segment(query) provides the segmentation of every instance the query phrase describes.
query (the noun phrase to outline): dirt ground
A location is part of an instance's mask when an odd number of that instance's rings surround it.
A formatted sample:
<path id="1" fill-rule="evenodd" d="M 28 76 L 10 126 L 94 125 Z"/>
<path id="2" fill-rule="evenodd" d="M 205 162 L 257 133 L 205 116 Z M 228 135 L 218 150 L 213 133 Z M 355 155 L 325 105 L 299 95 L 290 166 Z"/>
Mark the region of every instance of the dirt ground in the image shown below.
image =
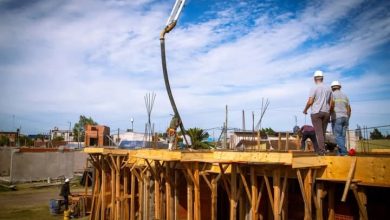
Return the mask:
<path id="1" fill-rule="evenodd" d="M 60 186 L 54 186 L 36 189 L 34 188 L 30 188 L 31 186 L 25 185 L 17 186 L 17 191 L 0 191 L 0 220 L 10 219 L 27 220 L 56 220 L 63 219 L 63 215 L 55 216 L 51 215 L 49 209 L 49 203 L 50 199 L 59 198 Z M 74 185 L 71 188 L 71 193 L 80 192 L 84 189 L 79 186 Z"/>

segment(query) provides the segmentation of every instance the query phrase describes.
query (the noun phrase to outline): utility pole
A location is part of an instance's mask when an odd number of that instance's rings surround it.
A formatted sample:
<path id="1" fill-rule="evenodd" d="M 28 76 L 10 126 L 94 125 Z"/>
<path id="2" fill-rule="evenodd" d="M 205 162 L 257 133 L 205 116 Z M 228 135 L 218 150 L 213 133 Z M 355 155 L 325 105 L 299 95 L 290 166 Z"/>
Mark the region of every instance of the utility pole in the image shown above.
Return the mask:
<path id="1" fill-rule="evenodd" d="M 72 141 L 70 140 L 71 132 L 71 123 L 69 120 L 68 124 L 69 122 L 69 128 L 68 137 L 68 141 Z"/>
<path id="2" fill-rule="evenodd" d="M 120 139 L 119 136 L 120 130 L 118 127 L 117 134 L 117 140 L 116 141 L 119 146 Z"/>
<path id="3" fill-rule="evenodd" d="M 246 111 L 242 110 L 242 130 L 245 131 L 245 112 Z"/>
<path id="4" fill-rule="evenodd" d="M 224 143 L 225 141 L 225 148 L 227 148 L 227 139 L 228 131 L 227 133 L 228 125 L 228 105 L 226 105 L 225 114 L 225 135 L 224 139 L 225 137 Z"/>
<path id="5" fill-rule="evenodd" d="M 131 117 L 131 131 L 134 132 L 133 127 L 134 119 L 135 118 Z"/>

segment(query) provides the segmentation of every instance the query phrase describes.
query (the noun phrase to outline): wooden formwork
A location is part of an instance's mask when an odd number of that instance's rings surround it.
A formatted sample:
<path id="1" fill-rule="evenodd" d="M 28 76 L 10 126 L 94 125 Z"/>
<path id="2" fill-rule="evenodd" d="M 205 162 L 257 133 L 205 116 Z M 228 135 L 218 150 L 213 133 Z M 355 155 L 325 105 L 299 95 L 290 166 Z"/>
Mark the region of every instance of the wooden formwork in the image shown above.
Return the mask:
<path id="1" fill-rule="evenodd" d="M 367 206 L 367 198 L 364 190 L 366 186 L 390 187 L 390 172 L 386 166 L 390 161 L 390 155 L 377 155 L 352 157 L 318 156 L 310 153 L 294 152 L 247 152 L 207 151 L 203 152 L 185 151 L 151 150 L 147 149 L 135 150 L 125 150 L 105 148 L 86 148 L 85 152 L 89 154 L 95 169 L 92 208 L 90 219 L 187 219 L 191 220 L 208 219 L 287 219 L 294 214 L 291 207 L 299 206 L 292 201 L 290 184 L 294 184 L 300 198 L 302 209 L 302 219 L 335 219 L 335 201 L 341 200 L 345 201 L 348 194 L 353 195 L 354 201 L 358 206 L 359 219 L 368 219 Z M 342 183 L 345 189 L 341 195 L 335 195 L 335 183 Z M 228 207 L 221 207 L 221 196 L 225 198 L 223 202 Z"/>

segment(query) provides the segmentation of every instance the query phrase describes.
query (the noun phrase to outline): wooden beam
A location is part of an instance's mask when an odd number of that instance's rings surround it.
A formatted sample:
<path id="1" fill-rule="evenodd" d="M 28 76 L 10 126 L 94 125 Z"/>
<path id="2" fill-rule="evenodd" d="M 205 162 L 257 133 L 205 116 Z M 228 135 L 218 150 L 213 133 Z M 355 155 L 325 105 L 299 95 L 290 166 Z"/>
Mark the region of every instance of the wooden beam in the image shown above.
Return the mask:
<path id="1" fill-rule="evenodd" d="M 280 181 L 280 176 L 281 176 L 280 172 L 280 168 L 277 168 L 273 170 L 273 187 L 274 193 L 273 208 L 274 220 L 281 220 L 281 216 L 279 211 L 280 203 L 280 196 L 281 192 Z"/>
<path id="2" fill-rule="evenodd" d="M 120 211 L 121 211 L 121 207 L 120 192 L 121 191 L 120 186 L 120 169 L 119 171 L 120 163 L 120 156 L 117 156 L 116 159 L 116 169 L 117 167 L 115 174 L 116 174 L 115 183 L 116 190 L 115 188 L 116 195 L 115 193 L 116 201 L 116 219 L 122 219 Z"/>
<path id="3" fill-rule="evenodd" d="M 136 199 L 135 192 L 135 181 L 136 177 L 132 172 L 131 175 L 131 184 L 130 188 L 131 187 L 130 191 L 131 191 L 130 209 L 130 220 L 135 220 L 135 197 Z"/>
<path id="4" fill-rule="evenodd" d="M 206 175 L 203 173 L 200 174 L 210 189 L 211 191 L 212 187 L 212 186 Z"/>
<path id="5" fill-rule="evenodd" d="M 258 185 L 257 176 L 255 175 L 255 171 L 254 166 L 251 166 L 250 169 L 251 190 L 252 195 L 251 196 L 251 219 L 254 220 L 258 220 L 258 210 L 256 205 L 258 196 Z"/>
<path id="6" fill-rule="evenodd" d="M 323 200 L 322 200 L 324 192 L 324 185 L 321 181 L 321 183 L 317 183 L 317 190 L 316 195 L 317 193 L 316 200 L 317 198 L 316 213 L 316 219 L 319 220 L 323 220 Z"/>
<path id="7" fill-rule="evenodd" d="M 312 170 L 310 167 L 307 171 L 307 172 L 304 179 L 304 184 L 306 197 L 307 205 L 308 210 L 305 211 L 305 220 L 311 220 L 312 218 L 312 193 L 313 191 L 311 187 L 312 187 Z"/>
<path id="8" fill-rule="evenodd" d="M 187 181 L 187 220 L 193 220 L 194 214 L 193 210 L 193 206 L 194 202 L 193 201 L 193 192 L 194 190 L 193 181 L 191 181 L 189 177 L 186 177 Z"/>
<path id="9" fill-rule="evenodd" d="M 100 217 L 101 215 L 102 219 L 105 219 L 106 200 L 106 184 L 107 178 L 105 168 L 106 168 L 106 164 L 104 160 L 102 160 L 102 171 L 101 169 L 102 176 L 102 180 L 101 193 L 100 191 L 101 197 L 101 212 Z"/>
<path id="10" fill-rule="evenodd" d="M 198 162 L 195 162 L 194 165 L 194 187 L 195 185 L 194 192 L 194 198 L 195 196 L 194 205 L 194 219 L 196 220 L 200 220 L 201 218 L 201 212 L 200 195 L 200 182 L 199 171 Z"/>
<path id="11" fill-rule="evenodd" d="M 171 181 L 169 181 L 171 173 L 170 170 L 170 164 L 168 161 L 165 167 L 166 168 L 165 177 L 165 182 L 166 194 L 165 192 L 166 198 L 166 219 L 168 220 L 172 220 L 173 218 L 171 211 L 172 204 L 171 203 Z"/>
<path id="12" fill-rule="evenodd" d="M 264 179 L 266 186 L 268 194 L 268 196 L 270 204 L 272 211 L 273 214 L 274 212 L 274 200 L 270 185 L 268 177 L 266 172 L 264 172 Z"/>
<path id="13" fill-rule="evenodd" d="M 160 179 L 157 175 L 157 170 L 156 168 L 156 173 L 153 174 L 155 174 L 154 179 L 154 197 L 155 195 L 154 201 L 155 219 L 161 219 L 161 211 L 160 194 Z"/>
<path id="14" fill-rule="evenodd" d="M 331 182 L 328 191 L 328 220 L 335 220 L 335 196 L 334 198 L 335 190 L 335 185 L 332 183 Z"/>
<path id="15" fill-rule="evenodd" d="M 231 186 L 230 204 L 230 220 L 236 220 L 236 207 L 237 203 L 236 199 L 237 187 L 237 179 L 236 166 L 238 165 L 232 164 L 231 165 L 231 182 L 230 180 Z"/>
<path id="16" fill-rule="evenodd" d="M 282 214 L 283 206 L 284 208 L 284 203 L 287 191 L 286 193 L 286 189 L 287 187 L 288 181 L 287 183 L 288 177 L 288 172 L 287 168 L 285 168 L 284 177 L 282 188 L 280 201 L 279 214 L 280 215 Z"/>
<path id="17" fill-rule="evenodd" d="M 222 164 L 219 164 L 220 170 L 221 171 L 221 175 L 225 189 L 230 200 L 230 198 L 231 194 L 228 182 L 226 179 L 225 175 L 225 171 L 222 166 Z"/>
<path id="18" fill-rule="evenodd" d="M 352 190 L 356 200 L 359 208 L 359 212 L 360 218 L 362 220 L 368 220 L 368 217 L 366 205 L 365 202 L 367 202 L 362 200 L 366 198 L 365 193 L 363 196 L 364 191 L 360 191 L 360 196 L 357 189 L 359 189 L 358 188 L 356 184 L 351 184 L 351 190 Z"/>
<path id="19" fill-rule="evenodd" d="M 357 161 L 357 157 L 353 157 L 353 160 L 352 160 L 348 175 L 346 183 L 344 189 L 343 194 L 341 200 L 343 202 L 345 202 L 347 198 L 348 193 L 352 179 L 354 174 Z"/>
<path id="20" fill-rule="evenodd" d="M 217 188 L 217 178 L 218 177 L 214 176 L 211 181 L 211 219 L 213 220 L 217 220 L 217 195 L 218 197 Z"/>
<path id="21" fill-rule="evenodd" d="M 244 186 L 244 188 L 246 192 L 248 199 L 249 201 L 253 200 L 251 198 L 251 193 L 250 191 L 245 177 L 239 166 L 237 166 L 237 170 L 241 178 L 242 182 Z"/>
<path id="22" fill-rule="evenodd" d="M 305 209 L 305 220 L 309 217 L 310 213 L 307 212 L 309 212 L 309 208 L 307 199 L 305 190 L 300 169 L 297 169 L 297 177 L 301 191 L 302 196 L 305 208 L 304 211 Z"/>
<path id="23" fill-rule="evenodd" d="M 262 180 L 261 183 L 260 188 L 258 192 L 258 195 L 256 203 L 256 212 L 259 208 L 262 196 L 262 192 L 264 188 L 264 182 L 266 181 Z"/>

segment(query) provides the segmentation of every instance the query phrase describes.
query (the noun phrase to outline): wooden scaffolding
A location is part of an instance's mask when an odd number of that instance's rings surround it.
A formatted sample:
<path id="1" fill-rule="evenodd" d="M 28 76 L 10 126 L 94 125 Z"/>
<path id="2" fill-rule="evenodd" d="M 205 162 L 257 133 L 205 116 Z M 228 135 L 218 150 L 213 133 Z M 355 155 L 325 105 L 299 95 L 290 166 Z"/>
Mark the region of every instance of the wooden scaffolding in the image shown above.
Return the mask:
<path id="1" fill-rule="evenodd" d="M 297 152 L 273 152 L 195 151 L 175 151 L 146 149 L 134 150 L 128 150 L 105 148 L 86 148 L 85 152 L 89 154 L 95 169 L 92 206 L 90 219 L 128 219 L 132 220 L 167 219 L 186 219 L 190 220 L 209 219 L 290 219 L 286 216 L 299 215 L 289 212 L 289 208 L 296 206 L 296 210 L 302 209 L 302 219 L 335 219 L 335 201 L 346 201 L 348 194 L 353 195 L 354 201 L 358 206 L 359 219 L 368 219 L 367 206 L 367 199 L 364 188 L 369 186 L 382 187 L 390 187 L 390 172 L 386 165 L 390 163 L 390 155 L 386 154 L 349 157 L 327 156 L 317 156 L 311 153 Z M 335 183 L 342 184 L 343 189 L 341 197 L 335 194 Z M 291 189 L 296 190 L 302 204 L 299 206 L 291 194 Z M 291 183 L 296 187 L 288 187 Z"/>

